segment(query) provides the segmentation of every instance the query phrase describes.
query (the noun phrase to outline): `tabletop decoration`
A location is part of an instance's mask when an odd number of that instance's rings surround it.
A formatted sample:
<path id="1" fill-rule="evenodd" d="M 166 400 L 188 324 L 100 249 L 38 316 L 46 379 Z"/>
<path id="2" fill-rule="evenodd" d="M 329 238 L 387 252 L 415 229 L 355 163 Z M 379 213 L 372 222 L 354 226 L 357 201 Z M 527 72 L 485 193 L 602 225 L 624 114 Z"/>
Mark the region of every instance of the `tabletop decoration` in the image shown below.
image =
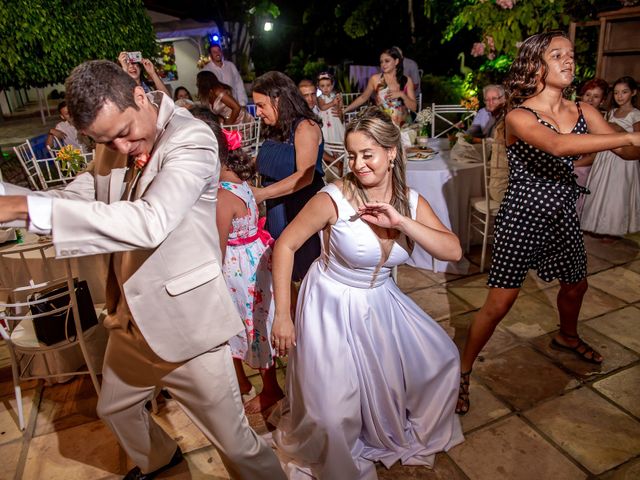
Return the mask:
<path id="1" fill-rule="evenodd" d="M 430 130 L 431 123 L 433 122 L 433 113 L 431 107 L 425 107 L 417 114 L 415 122 L 418 124 L 419 128 L 417 140 L 417 144 L 420 145 L 426 146 L 428 142 L 429 138 Z"/>
<path id="2" fill-rule="evenodd" d="M 85 164 L 85 159 L 80 149 L 77 148 L 73 145 L 65 145 L 56 153 L 56 159 L 60 164 L 62 172 L 69 175 L 74 175 L 84 168 Z"/>

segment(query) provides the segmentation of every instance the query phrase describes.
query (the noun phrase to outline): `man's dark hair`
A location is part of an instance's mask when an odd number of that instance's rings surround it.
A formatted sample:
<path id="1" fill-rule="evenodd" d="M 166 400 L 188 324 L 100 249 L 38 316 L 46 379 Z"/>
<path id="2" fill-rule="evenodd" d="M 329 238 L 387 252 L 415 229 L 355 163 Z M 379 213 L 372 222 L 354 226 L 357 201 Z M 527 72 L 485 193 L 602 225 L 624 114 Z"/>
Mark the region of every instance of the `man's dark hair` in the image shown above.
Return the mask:
<path id="1" fill-rule="evenodd" d="M 92 125 L 100 111 L 106 102 L 114 103 L 121 112 L 130 107 L 139 110 L 134 98 L 134 91 L 136 83 L 122 68 L 112 62 L 104 60 L 86 61 L 75 67 L 65 82 L 65 97 L 72 123 L 78 130 L 82 130 Z"/>
<path id="2" fill-rule="evenodd" d="M 57 107 L 58 113 L 60 113 L 64 107 L 65 108 L 67 105 L 68 104 L 64 101 L 63 101 L 59 103 Z"/>

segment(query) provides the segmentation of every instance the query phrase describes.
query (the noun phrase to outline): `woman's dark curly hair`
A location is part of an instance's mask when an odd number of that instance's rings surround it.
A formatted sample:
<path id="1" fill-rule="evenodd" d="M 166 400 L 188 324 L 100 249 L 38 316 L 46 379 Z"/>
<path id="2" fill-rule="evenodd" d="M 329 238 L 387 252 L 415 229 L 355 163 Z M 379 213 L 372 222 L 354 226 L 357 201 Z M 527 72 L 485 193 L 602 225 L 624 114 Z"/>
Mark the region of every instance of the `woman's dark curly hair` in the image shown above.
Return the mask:
<path id="1" fill-rule="evenodd" d="M 270 71 L 257 78 L 254 83 L 253 87 L 253 91 L 267 96 L 277 115 L 276 125 L 272 126 L 266 126 L 265 131 L 265 137 L 281 141 L 287 141 L 291 137 L 294 128 L 301 119 L 307 119 L 321 125 L 321 120 L 309 107 L 304 98 L 295 84 L 288 76 L 280 72 L 274 71 Z"/>
<path id="2" fill-rule="evenodd" d="M 550 31 L 531 36 L 522 43 L 518 51 L 517 57 L 511 66 L 507 77 L 504 82 L 505 89 L 507 96 L 507 109 L 510 110 L 519 105 L 536 94 L 538 78 L 537 73 L 542 71 L 542 76 L 541 80 L 543 87 L 546 85 L 545 81 L 548 74 L 548 66 L 543 57 L 553 38 L 559 37 L 568 38 L 564 32 L 560 31 Z"/>
<path id="3" fill-rule="evenodd" d="M 394 46 L 394 47 L 389 48 L 382 51 L 381 54 L 386 54 L 399 61 L 396 67 L 396 78 L 402 92 L 407 82 L 407 76 L 404 75 L 404 71 L 403 62 L 404 58 L 402 52 L 399 48 Z"/>

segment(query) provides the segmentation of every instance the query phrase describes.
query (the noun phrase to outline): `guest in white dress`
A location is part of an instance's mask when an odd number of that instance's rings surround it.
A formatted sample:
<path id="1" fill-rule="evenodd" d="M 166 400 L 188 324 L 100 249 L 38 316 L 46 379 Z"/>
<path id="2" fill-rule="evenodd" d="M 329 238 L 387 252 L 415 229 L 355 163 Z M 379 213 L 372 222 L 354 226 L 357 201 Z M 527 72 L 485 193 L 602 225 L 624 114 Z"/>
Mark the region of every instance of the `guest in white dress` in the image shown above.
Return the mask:
<path id="1" fill-rule="evenodd" d="M 440 260 L 455 261 L 461 258 L 460 240 L 441 223 L 427 202 L 414 191 L 406 188 L 404 159 L 399 130 L 385 113 L 374 107 L 350 123 L 345 134 L 351 172 L 341 182 L 329 185 L 313 197 L 279 238 L 274 251 L 273 270 L 276 310 L 271 339 L 279 355 L 290 353 L 287 374 L 287 397 L 283 402 L 282 415 L 273 436 L 278 453 L 291 479 L 353 480 L 377 478 L 374 461 L 389 467 L 399 460 L 406 465 L 433 465 L 435 455 L 463 441 L 459 420 L 454 413 L 459 381 L 459 352 L 444 330 L 399 289 L 390 275 L 393 267 L 407 262 L 415 243 Z M 294 254 L 299 245 L 320 231 L 324 249 L 303 280 L 297 305 L 295 328 L 291 318 L 289 285 Z"/>
<path id="2" fill-rule="evenodd" d="M 322 121 L 322 132 L 325 141 L 333 143 L 343 143 L 345 130 L 341 119 L 342 105 L 342 97 L 340 93 L 334 92 L 335 81 L 333 76 L 327 72 L 321 72 L 318 77 L 318 86 L 322 93 L 318 98 L 318 106 L 320 117 Z"/>
<path id="3" fill-rule="evenodd" d="M 609 90 L 609 84 L 604 80 L 597 77 L 586 82 L 581 89 L 580 92 L 582 102 L 587 103 L 599 111 L 600 110 Z M 574 172 L 576 175 L 576 183 L 581 186 L 586 187 L 593 162 L 596 156 L 596 152 L 582 155 L 574 162 Z M 581 194 L 576 203 L 576 209 L 579 217 L 581 216 L 586 196 L 585 194 Z"/>
<path id="4" fill-rule="evenodd" d="M 611 236 L 619 236 L 640 231 L 640 163 L 635 161 L 625 161 L 613 152 L 605 151 L 597 154 L 593 164 L 588 182 L 588 188 L 592 194 L 586 197 L 580 225 L 583 230 L 597 234 Z M 613 90 L 614 103 L 618 106 L 609 112 L 607 119 L 618 132 L 640 132 L 640 109 L 633 107 L 637 96 L 637 84 L 632 77 L 622 77 L 614 83 Z"/>

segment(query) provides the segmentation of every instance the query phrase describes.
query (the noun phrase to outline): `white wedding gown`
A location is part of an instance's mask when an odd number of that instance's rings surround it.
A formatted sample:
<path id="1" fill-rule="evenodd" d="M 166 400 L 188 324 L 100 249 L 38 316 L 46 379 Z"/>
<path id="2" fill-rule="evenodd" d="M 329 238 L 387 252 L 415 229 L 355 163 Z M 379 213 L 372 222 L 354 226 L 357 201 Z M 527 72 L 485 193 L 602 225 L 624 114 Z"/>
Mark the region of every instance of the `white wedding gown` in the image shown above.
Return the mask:
<path id="1" fill-rule="evenodd" d="M 398 460 L 407 465 L 433 465 L 435 453 L 446 450 L 463 441 L 459 418 L 454 414 L 459 384 L 459 357 L 457 349 L 444 330 L 400 290 L 391 277 L 391 267 L 405 263 L 410 254 L 395 242 L 387 262 L 376 272 L 382 258 L 381 244 L 371 228 L 357 216 L 355 211 L 335 185 L 329 185 L 322 190 L 330 195 L 337 207 L 339 217 L 319 258 L 311 267 L 302 284 L 296 314 L 296 331 L 297 345 L 290 354 L 286 381 L 288 400 L 283 402 L 281 416 L 273 438 L 278 453 L 290 479 L 352 480 L 377 478 L 374 462 L 379 461 L 389 467 Z M 414 219 L 418 195 L 411 190 L 412 215 Z"/>

